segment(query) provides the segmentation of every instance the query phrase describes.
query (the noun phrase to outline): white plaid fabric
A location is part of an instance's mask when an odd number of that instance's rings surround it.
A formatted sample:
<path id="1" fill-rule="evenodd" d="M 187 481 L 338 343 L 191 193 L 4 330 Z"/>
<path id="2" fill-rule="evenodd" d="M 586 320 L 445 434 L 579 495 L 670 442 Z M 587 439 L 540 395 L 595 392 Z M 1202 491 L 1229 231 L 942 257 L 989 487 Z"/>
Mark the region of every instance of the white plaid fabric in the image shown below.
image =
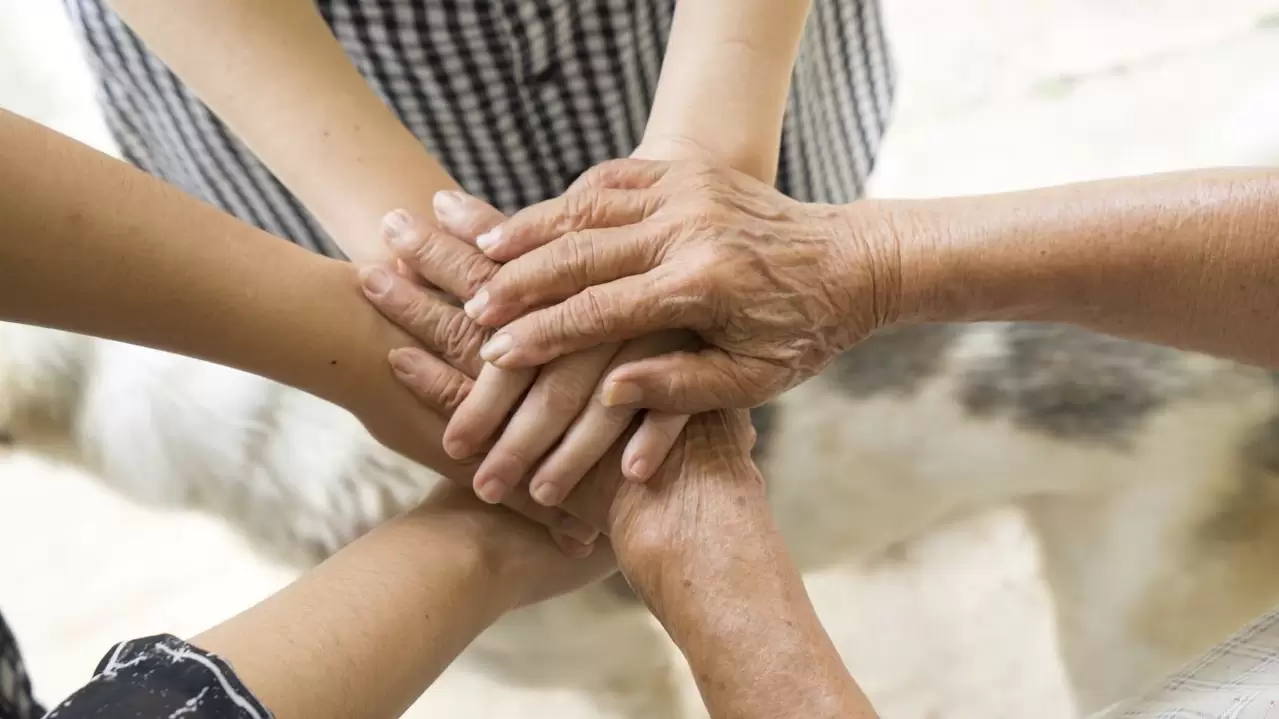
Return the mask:
<path id="1" fill-rule="evenodd" d="M 317 7 L 368 82 L 464 188 L 509 212 L 562 193 L 581 172 L 600 162 L 629 154 L 641 137 L 656 86 L 672 18 L 674 0 L 317 0 Z M 64 0 L 98 80 L 100 102 L 123 156 L 139 167 L 244 220 L 308 248 L 339 257 L 340 252 L 297 201 L 140 42 L 102 0 Z M 870 173 L 890 109 L 893 80 L 877 0 L 816 0 L 795 72 L 784 135 L 778 187 L 800 200 L 846 203 L 860 194 Z"/>
<path id="2" fill-rule="evenodd" d="M 1166 679 L 1162 685 L 1135 698 L 1121 702 L 1095 715 L 1090 719 L 1279 719 L 1279 608 L 1275 608 L 1202 656 L 1183 670 Z"/>

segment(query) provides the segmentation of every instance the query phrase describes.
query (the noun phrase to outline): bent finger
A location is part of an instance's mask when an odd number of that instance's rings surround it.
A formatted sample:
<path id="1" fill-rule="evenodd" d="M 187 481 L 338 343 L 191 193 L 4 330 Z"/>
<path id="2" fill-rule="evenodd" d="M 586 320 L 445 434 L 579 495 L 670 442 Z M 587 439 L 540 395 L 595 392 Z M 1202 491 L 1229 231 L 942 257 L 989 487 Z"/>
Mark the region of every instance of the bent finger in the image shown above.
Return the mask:
<path id="1" fill-rule="evenodd" d="M 703 329 L 705 315 L 695 301 L 691 302 L 675 289 L 676 283 L 664 280 L 655 271 L 588 288 L 559 304 L 532 312 L 508 324 L 496 333 L 481 349 L 481 358 L 502 367 L 514 368 L 540 365 L 567 353 L 602 344 L 622 341 L 668 329 Z"/>
<path id="2" fill-rule="evenodd" d="M 760 405 L 787 389 L 787 373 L 778 366 L 753 358 L 731 355 L 717 348 L 708 348 L 697 353 L 675 352 L 630 363 L 611 372 L 605 382 L 604 402 L 612 406 L 626 406 L 689 415 L 720 409 L 746 409 Z"/>
<path id="3" fill-rule="evenodd" d="M 471 377 L 477 376 L 483 364 L 477 353 L 484 340 L 484 330 L 469 320 L 461 309 L 447 302 L 437 293 L 414 284 L 397 274 L 377 266 L 361 268 L 360 275 L 362 288 L 366 297 L 379 312 L 422 344 L 424 348 Z"/>
<path id="4" fill-rule="evenodd" d="M 628 442 L 622 457 L 622 470 L 625 478 L 638 482 L 647 481 L 662 464 L 678 440 L 680 435 L 690 419 L 689 415 L 649 411 L 640 427 Z"/>
<path id="5" fill-rule="evenodd" d="M 467 314 L 482 325 L 493 327 L 512 320 L 532 308 L 559 302 L 590 287 L 650 271 L 658 262 L 658 248 L 670 231 L 658 226 L 639 225 L 631 227 L 573 232 L 502 266 L 466 306 Z"/>
<path id="6" fill-rule="evenodd" d="M 449 233 L 402 210 L 396 210 L 383 217 L 383 236 L 395 256 L 421 275 L 426 281 L 463 300 L 469 300 L 493 276 L 499 266 L 480 252 L 472 244 Z"/>

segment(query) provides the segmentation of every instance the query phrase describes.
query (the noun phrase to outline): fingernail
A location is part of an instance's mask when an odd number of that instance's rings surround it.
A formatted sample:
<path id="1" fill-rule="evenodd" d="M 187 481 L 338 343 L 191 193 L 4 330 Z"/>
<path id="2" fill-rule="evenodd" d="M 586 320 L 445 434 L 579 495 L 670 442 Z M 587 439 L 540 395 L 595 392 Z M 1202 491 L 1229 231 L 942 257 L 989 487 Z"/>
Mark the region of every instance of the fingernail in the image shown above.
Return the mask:
<path id="1" fill-rule="evenodd" d="M 504 487 L 500 481 L 490 479 L 486 479 L 476 485 L 475 490 L 478 497 L 485 502 L 492 504 L 496 504 L 500 503 L 504 492 Z"/>
<path id="2" fill-rule="evenodd" d="M 456 460 L 466 459 L 470 453 L 468 445 L 460 440 L 453 439 L 447 440 L 443 443 L 443 447 L 446 453 L 452 458 Z"/>
<path id="3" fill-rule="evenodd" d="M 379 267 L 365 267 L 360 273 L 362 284 L 366 292 L 374 296 L 380 297 L 389 291 L 392 285 L 392 279 L 386 271 Z"/>
<path id="4" fill-rule="evenodd" d="M 602 404 L 607 407 L 611 407 L 635 404 L 642 399 L 642 392 L 638 386 L 629 382 L 616 381 L 607 383 L 602 398 Z"/>
<path id="5" fill-rule="evenodd" d="M 509 334 L 501 333 L 491 339 L 481 348 L 480 353 L 481 358 L 486 362 L 493 363 L 509 352 L 513 346 L 513 340 Z"/>
<path id="6" fill-rule="evenodd" d="M 497 246 L 501 240 L 501 227 L 498 226 L 476 237 L 475 241 L 477 246 L 481 251 L 486 252 Z"/>
<path id="7" fill-rule="evenodd" d="M 405 210 L 396 210 L 387 214 L 383 219 L 383 234 L 393 248 L 402 253 L 414 250 L 421 241 L 420 235 L 413 228 L 412 218 Z"/>
<path id="8" fill-rule="evenodd" d="M 630 464 L 629 471 L 630 477 L 637 481 L 643 481 L 649 478 L 650 470 L 647 462 L 641 459 L 636 459 Z"/>
<path id="9" fill-rule="evenodd" d="M 559 521 L 559 528 L 562 533 L 584 544 L 591 544 L 598 538 L 599 532 L 589 525 L 582 521 L 570 515 L 565 515 L 563 519 Z"/>
<path id="10" fill-rule="evenodd" d="M 465 303 L 464 308 L 464 312 L 473 320 L 478 320 L 480 316 L 484 311 L 488 304 L 490 296 L 486 289 L 480 289 L 472 299 Z"/>
<path id="11" fill-rule="evenodd" d="M 438 220 L 445 223 L 455 222 L 461 219 L 460 214 L 464 206 L 464 200 L 462 194 L 454 191 L 441 191 L 436 193 L 433 199 L 433 207 Z"/>
<path id="12" fill-rule="evenodd" d="M 413 353 L 400 349 L 392 350 L 389 356 L 389 360 L 394 370 L 402 374 L 411 376 L 416 373 L 417 365 L 417 360 Z"/>
<path id="13" fill-rule="evenodd" d="M 577 559 L 582 559 L 591 555 L 594 549 L 594 545 L 579 542 L 571 537 L 564 536 L 564 551 L 571 557 Z"/>
<path id="14" fill-rule="evenodd" d="M 539 504 L 545 506 L 556 506 L 558 497 L 555 487 L 549 483 L 545 482 L 531 489 L 531 494 L 534 500 Z"/>

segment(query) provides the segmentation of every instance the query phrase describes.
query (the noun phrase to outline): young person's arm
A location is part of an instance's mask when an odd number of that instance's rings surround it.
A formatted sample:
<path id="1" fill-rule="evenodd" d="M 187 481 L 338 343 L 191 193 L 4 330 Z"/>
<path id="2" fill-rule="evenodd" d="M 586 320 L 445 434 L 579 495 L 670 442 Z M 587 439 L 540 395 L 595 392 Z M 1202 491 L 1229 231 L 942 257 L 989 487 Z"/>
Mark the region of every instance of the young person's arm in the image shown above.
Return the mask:
<path id="1" fill-rule="evenodd" d="M 185 0 L 179 4 L 162 0 L 110 0 L 110 4 L 157 55 L 245 142 L 317 218 L 343 251 L 356 263 L 376 263 L 387 259 L 386 249 L 374 231 L 383 213 L 401 207 L 428 217 L 432 195 L 458 186 L 380 99 L 344 53 L 312 0 Z"/>
<path id="2" fill-rule="evenodd" d="M 677 3 L 654 103 L 636 157 L 658 160 L 709 159 L 771 183 L 775 177 L 779 158 L 783 118 L 788 99 L 792 75 L 812 0 L 702 0 Z"/>
<path id="3" fill-rule="evenodd" d="M 228 365 L 302 389 L 351 410 L 381 442 L 456 481 L 469 482 L 475 467 L 449 458 L 440 448 L 446 415 L 431 410 L 402 389 L 387 361 L 389 351 L 418 344 L 365 301 L 356 269 L 348 263 L 323 258 L 248 226 L 131 167 L 23 118 L 0 110 L 0 312 L 0 319 L 46 326 L 138 344 Z M 456 367 L 474 366 L 475 359 L 445 341 L 451 315 L 464 319 L 460 311 L 435 298 L 436 313 L 415 332 L 417 339 Z M 565 515 L 513 498 L 510 505 L 548 525 L 563 521 L 576 538 L 590 537 L 589 531 Z M 437 371 L 447 365 L 423 353 L 435 382 L 445 382 L 454 407 L 469 387 L 469 377 Z"/>
<path id="4" fill-rule="evenodd" d="M 229 661 L 242 682 L 280 719 L 322 717 L 399 717 L 477 636 L 510 610 L 567 592 L 605 575 L 613 566 L 612 555 L 604 541 L 586 558 L 568 558 L 536 526 L 506 510 L 481 503 L 467 489 L 441 486 L 422 506 L 372 531 L 267 600 L 189 640 L 194 645 Z"/>

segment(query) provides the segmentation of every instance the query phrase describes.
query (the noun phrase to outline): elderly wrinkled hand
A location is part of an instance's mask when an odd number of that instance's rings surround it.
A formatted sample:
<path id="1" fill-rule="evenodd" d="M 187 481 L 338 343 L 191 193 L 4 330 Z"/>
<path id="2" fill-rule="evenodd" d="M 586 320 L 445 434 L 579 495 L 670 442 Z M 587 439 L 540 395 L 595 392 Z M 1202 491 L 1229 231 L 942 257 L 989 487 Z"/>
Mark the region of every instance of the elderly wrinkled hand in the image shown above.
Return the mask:
<path id="1" fill-rule="evenodd" d="M 507 370 L 540 365 L 566 353 L 672 328 L 696 331 L 707 346 L 695 352 L 676 352 L 631 362 L 610 372 L 604 387 L 604 404 L 684 413 L 757 406 L 820 371 L 836 355 L 876 329 L 892 323 L 898 311 L 899 274 L 897 244 L 890 215 L 868 201 L 840 207 L 797 202 L 744 174 L 700 163 L 673 163 L 628 159 L 605 163 L 588 172 L 568 194 L 521 211 L 476 241 L 489 258 L 506 263 L 464 307 L 479 324 L 501 328 L 480 351 L 485 360 Z"/>

